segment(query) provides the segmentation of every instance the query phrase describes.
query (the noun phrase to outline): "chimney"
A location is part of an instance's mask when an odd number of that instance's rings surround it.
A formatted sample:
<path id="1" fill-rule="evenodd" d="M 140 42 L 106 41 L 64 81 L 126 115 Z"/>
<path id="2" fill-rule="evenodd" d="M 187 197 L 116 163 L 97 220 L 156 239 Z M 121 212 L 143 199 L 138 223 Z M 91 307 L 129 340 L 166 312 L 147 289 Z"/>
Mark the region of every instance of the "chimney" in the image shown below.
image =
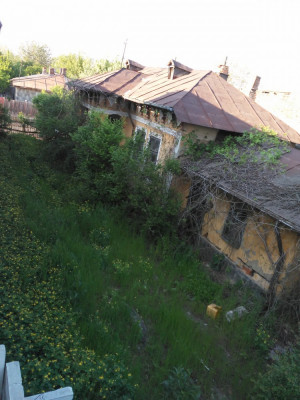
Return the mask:
<path id="1" fill-rule="evenodd" d="M 125 63 L 126 69 L 135 71 L 137 72 L 145 68 L 144 66 L 132 60 L 128 59 Z"/>
<path id="2" fill-rule="evenodd" d="M 257 76 L 256 76 L 255 80 L 249 94 L 249 96 L 254 102 L 256 99 L 256 93 L 258 89 L 260 83 L 261 77 Z"/>
<path id="3" fill-rule="evenodd" d="M 53 68 L 49 68 L 49 73 L 50 75 L 54 75 L 55 73 L 55 69 Z"/>
<path id="4" fill-rule="evenodd" d="M 168 64 L 168 79 L 174 79 L 181 76 L 186 75 L 192 72 L 193 70 L 193 69 L 182 64 L 175 60 L 170 60 Z"/>
<path id="5" fill-rule="evenodd" d="M 226 65 L 227 61 L 227 56 L 226 56 L 224 64 L 219 65 L 219 76 L 223 78 L 223 79 L 227 81 L 227 80 L 229 76 L 229 67 Z"/>
<path id="6" fill-rule="evenodd" d="M 42 74 L 47 74 L 47 70 L 44 66 L 42 69 Z"/>
<path id="7" fill-rule="evenodd" d="M 67 68 L 62 68 L 61 70 L 61 74 L 65 76 L 66 76 L 67 72 Z"/>

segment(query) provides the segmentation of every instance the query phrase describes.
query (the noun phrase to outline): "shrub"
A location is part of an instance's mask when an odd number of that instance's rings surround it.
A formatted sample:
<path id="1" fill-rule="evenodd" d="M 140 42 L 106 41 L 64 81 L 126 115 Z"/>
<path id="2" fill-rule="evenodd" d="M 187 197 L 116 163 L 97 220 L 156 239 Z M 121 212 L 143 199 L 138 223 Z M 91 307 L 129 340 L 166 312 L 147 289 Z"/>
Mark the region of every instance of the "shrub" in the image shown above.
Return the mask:
<path id="1" fill-rule="evenodd" d="M 174 367 L 171 371 L 167 379 L 161 383 L 164 387 L 165 395 L 164 399 L 177 400 L 195 400 L 200 399 L 200 393 L 201 395 L 200 389 L 194 382 L 190 375 L 190 371 L 186 370 L 182 367 Z"/>
<path id="2" fill-rule="evenodd" d="M 300 398 L 300 340 L 299 338 L 294 348 L 292 348 L 285 354 L 278 358 L 273 364 L 269 366 L 265 374 L 260 374 L 255 383 L 255 386 L 252 398 L 256 400 L 281 400 L 283 399 L 296 400 Z"/>
<path id="3" fill-rule="evenodd" d="M 123 125 L 122 121 L 112 121 L 100 113 L 96 112 L 90 112 L 84 125 L 78 128 L 76 132 L 71 135 L 72 139 L 76 145 L 75 151 L 77 156 L 77 174 L 83 187 L 83 196 L 91 200 L 101 199 L 105 199 L 110 189 L 112 168 L 112 154 L 119 146 L 121 141 L 124 137 L 123 132 Z"/>
<path id="4" fill-rule="evenodd" d="M 73 170 L 73 143 L 69 135 L 76 131 L 83 121 L 83 116 L 80 110 L 79 105 L 73 93 L 65 90 L 60 87 L 55 87 L 51 94 L 46 93 L 42 93 L 33 99 L 33 103 L 38 111 L 36 118 L 35 125 L 44 141 L 44 157 L 53 164 L 53 166 L 69 170 Z"/>
<path id="5" fill-rule="evenodd" d="M 5 135 L 5 131 L 8 125 L 11 121 L 8 109 L 1 105 L 0 106 L 0 137 Z"/>

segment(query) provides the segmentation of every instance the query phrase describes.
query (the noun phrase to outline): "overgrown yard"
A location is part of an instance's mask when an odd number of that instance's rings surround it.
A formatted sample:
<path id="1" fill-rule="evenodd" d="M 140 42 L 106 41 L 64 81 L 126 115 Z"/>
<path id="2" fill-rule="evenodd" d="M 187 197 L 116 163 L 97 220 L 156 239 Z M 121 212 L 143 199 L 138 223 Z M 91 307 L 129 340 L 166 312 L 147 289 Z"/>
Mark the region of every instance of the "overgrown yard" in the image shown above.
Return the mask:
<path id="1" fill-rule="evenodd" d="M 52 171 L 39 155 L 41 142 L 32 138 L 15 135 L 0 140 L 0 201 L 1 205 L 0 248 L 0 342 L 7 346 L 9 360 L 20 360 L 25 390 L 31 394 L 69 385 L 75 389 L 76 399 L 196 399 L 199 390 L 203 399 L 250 399 L 254 383 L 267 366 L 266 356 L 272 344 L 272 320 L 261 317 L 262 299 L 242 284 L 218 283 L 214 282 L 189 248 L 177 239 L 161 239 L 155 246 L 132 232 L 128 224 L 117 210 L 75 202 L 76 186 L 68 175 Z M 241 318 L 229 323 L 225 319 L 225 312 L 243 304 L 249 312 Z M 218 303 L 224 310 L 219 320 L 211 320 L 204 314 L 208 303 Z"/>

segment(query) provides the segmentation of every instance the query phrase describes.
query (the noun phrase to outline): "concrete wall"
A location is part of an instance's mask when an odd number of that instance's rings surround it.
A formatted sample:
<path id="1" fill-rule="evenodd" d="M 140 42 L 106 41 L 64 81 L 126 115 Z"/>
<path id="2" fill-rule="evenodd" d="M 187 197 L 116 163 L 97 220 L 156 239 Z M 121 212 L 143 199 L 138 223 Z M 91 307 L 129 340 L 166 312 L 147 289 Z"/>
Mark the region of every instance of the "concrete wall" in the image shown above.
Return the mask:
<path id="1" fill-rule="evenodd" d="M 33 89 L 15 87 L 15 100 L 23 101 L 27 101 L 32 103 L 33 98 L 39 94 L 41 93 L 41 91 L 31 90 Z"/>
<path id="2" fill-rule="evenodd" d="M 73 400 L 73 391 L 71 387 L 67 387 L 53 391 L 39 394 L 27 397 L 25 397 L 24 392 L 24 388 L 22 383 L 22 379 L 20 366 L 19 362 L 15 361 L 6 364 L 6 351 L 4 345 L 0 345 L 0 400 Z"/>

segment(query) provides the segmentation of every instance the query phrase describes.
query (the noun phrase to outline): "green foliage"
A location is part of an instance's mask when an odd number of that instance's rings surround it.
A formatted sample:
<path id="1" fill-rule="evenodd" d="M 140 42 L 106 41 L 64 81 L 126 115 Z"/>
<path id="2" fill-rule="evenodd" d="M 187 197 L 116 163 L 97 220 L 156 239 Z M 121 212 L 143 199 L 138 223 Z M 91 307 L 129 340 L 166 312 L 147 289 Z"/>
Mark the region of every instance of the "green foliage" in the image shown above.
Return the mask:
<path id="1" fill-rule="evenodd" d="M 1 105 L 0 106 L 0 137 L 5 135 L 5 130 L 11 121 L 10 115 L 8 109 Z"/>
<path id="2" fill-rule="evenodd" d="M 261 130 L 253 129 L 245 132 L 240 136 L 226 136 L 223 142 L 219 143 L 214 142 L 210 142 L 206 144 L 199 141 L 195 132 L 192 132 L 184 138 L 185 154 L 195 160 L 196 160 L 204 156 L 212 158 L 215 156 L 221 156 L 228 160 L 229 162 L 243 164 L 249 161 L 256 163 L 265 163 L 271 165 L 276 164 L 283 153 L 289 151 L 289 147 L 288 143 L 278 138 L 277 133 L 266 127 L 262 127 Z"/>
<path id="3" fill-rule="evenodd" d="M 116 60 L 111 61 L 102 59 L 96 61 L 90 58 L 83 56 L 79 54 L 70 53 L 70 54 L 60 56 L 55 59 L 53 64 L 56 69 L 63 68 L 67 68 L 67 76 L 71 78 L 80 78 L 98 73 L 103 73 L 116 70 L 121 68 L 121 64 L 120 61 Z"/>
<path id="4" fill-rule="evenodd" d="M 262 324 L 261 323 L 256 330 L 256 335 L 254 338 L 254 343 L 256 348 L 260 351 L 263 356 L 267 356 L 268 353 L 273 345 L 275 344 L 273 339 L 268 331 L 264 328 Z"/>
<path id="5" fill-rule="evenodd" d="M 45 93 L 40 94 L 33 99 L 33 103 L 38 111 L 36 118 L 35 125 L 44 140 L 44 154 L 49 161 L 62 168 L 73 169 L 73 144 L 70 135 L 77 130 L 83 119 L 83 116 L 80 112 L 79 105 L 76 100 L 73 93 L 65 90 L 60 87 L 55 87 L 51 94 Z"/>
<path id="6" fill-rule="evenodd" d="M 111 121 L 99 113 L 91 112 L 86 124 L 78 129 L 76 133 L 72 134 L 72 139 L 76 143 L 77 165 L 77 173 L 85 199 L 96 201 L 100 199 L 104 202 L 118 206 L 134 223 L 138 228 L 151 236 L 173 230 L 175 226 L 180 204 L 179 198 L 169 187 L 170 174 L 179 171 L 178 163 L 174 160 L 167 162 L 165 166 L 153 163 L 148 150 L 142 150 L 142 137 L 126 140 L 125 144 L 120 146 L 120 142 L 124 137 L 122 131 L 122 121 Z"/>
<path id="7" fill-rule="evenodd" d="M 180 206 L 180 198 L 169 186 L 170 178 L 170 174 L 178 171 L 178 165 L 176 160 L 168 162 L 164 165 L 152 163 L 149 149 L 141 150 L 140 138 L 136 139 L 130 138 L 125 145 L 116 149 L 114 153 L 112 162 L 113 172 L 111 176 L 111 187 L 109 193 L 109 197 L 113 203 L 118 204 L 121 208 L 143 232 L 153 237 L 169 232 L 174 231 L 176 224 Z"/>
<path id="8" fill-rule="evenodd" d="M 6 90 L 9 86 L 10 81 L 12 72 L 12 66 L 9 58 L 8 55 L 5 55 L 0 53 L 0 92 L 2 92 Z"/>
<path id="9" fill-rule="evenodd" d="M 23 61 L 32 63 L 33 65 L 37 65 L 45 67 L 49 67 L 51 63 L 52 58 L 51 57 L 51 52 L 48 46 L 44 44 L 42 45 L 35 42 L 30 42 L 32 43 L 27 43 L 24 45 L 20 47 L 20 54 L 21 58 Z"/>
<path id="10" fill-rule="evenodd" d="M 300 398 L 300 341 L 298 337 L 296 345 L 279 358 L 272 364 L 268 367 L 266 372 L 259 375 L 255 382 L 254 392 L 252 394 L 252 399 L 259 400 L 281 400 L 283 399 L 296 400 Z"/>
<path id="11" fill-rule="evenodd" d="M 186 370 L 182 367 L 177 367 L 179 368 L 174 367 L 171 371 L 167 379 L 161 383 L 164 387 L 165 393 L 164 399 L 177 400 L 196 400 L 200 399 L 201 392 L 199 387 L 196 385 L 191 377 L 191 371 Z"/>
<path id="12" fill-rule="evenodd" d="M 0 230 L 0 294 L 2 300 L 0 310 L 0 342 L 6 345 L 8 361 L 20 360 L 22 375 L 26 396 L 67 386 L 72 386 L 76 397 L 89 400 L 112 399 L 129 399 L 133 397 L 134 391 L 131 375 L 117 353 L 105 353 L 101 358 L 92 350 L 87 349 L 77 325 L 77 315 L 72 311 L 65 287 L 65 274 L 72 273 L 51 258 L 52 253 L 48 243 L 39 240 L 26 224 L 21 206 L 30 192 L 34 193 L 33 198 L 45 188 L 45 184 L 37 175 L 46 173 L 50 182 L 53 174 L 38 160 L 35 166 L 39 174 L 33 174 L 31 168 L 39 150 L 40 143 L 36 143 L 29 137 L 20 138 L 14 135 L 0 142 L 0 183 L 1 187 L 0 198 L 1 221 Z M 57 205 L 57 195 L 53 192 L 51 198 Z"/>
<path id="13" fill-rule="evenodd" d="M 199 270 L 198 266 L 194 263 L 194 268 L 191 268 L 189 273 L 184 281 L 182 281 L 180 285 L 182 289 L 190 299 L 200 301 L 207 304 L 214 302 L 216 298 L 220 292 L 220 286 L 211 280 L 208 275 L 203 270 Z"/>
<path id="14" fill-rule="evenodd" d="M 123 132 L 123 123 L 121 120 L 113 122 L 108 118 L 101 114 L 96 112 L 92 112 L 88 114 L 86 124 L 78 128 L 76 132 L 71 135 L 72 139 L 76 144 L 77 166 L 77 171 L 81 184 L 83 184 L 83 190 L 88 199 L 92 200 L 101 199 L 105 199 L 110 189 L 111 180 L 113 152 L 118 149 L 121 141 L 124 137 Z"/>

